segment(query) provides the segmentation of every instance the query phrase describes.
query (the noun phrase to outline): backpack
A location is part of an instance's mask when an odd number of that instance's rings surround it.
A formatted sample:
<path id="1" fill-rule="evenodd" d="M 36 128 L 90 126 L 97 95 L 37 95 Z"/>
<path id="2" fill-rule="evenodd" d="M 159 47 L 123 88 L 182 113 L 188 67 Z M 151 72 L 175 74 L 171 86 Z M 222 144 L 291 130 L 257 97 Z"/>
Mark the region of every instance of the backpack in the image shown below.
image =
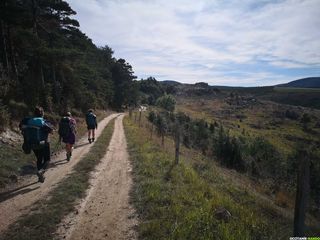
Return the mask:
<path id="1" fill-rule="evenodd" d="M 86 122 L 88 126 L 96 126 L 96 117 L 93 113 L 89 113 L 87 114 L 86 115 Z"/>
<path id="2" fill-rule="evenodd" d="M 60 120 L 59 125 L 59 129 L 58 134 L 59 132 L 60 137 L 64 138 L 68 137 L 71 132 L 70 121 L 69 117 L 64 117 Z"/>
<path id="3" fill-rule="evenodd" d="M 21 121 L 21 122 L 20 126 L 23 134 L 24 141 L 22 147 L 23 151 L 27 154 L 28 154 L 33 150 L 42 148 L 45 145 L 46 141 L 44 138 L 43 129 L 43 121 L 45 121 L 41 118 L 26 118 Z"/>

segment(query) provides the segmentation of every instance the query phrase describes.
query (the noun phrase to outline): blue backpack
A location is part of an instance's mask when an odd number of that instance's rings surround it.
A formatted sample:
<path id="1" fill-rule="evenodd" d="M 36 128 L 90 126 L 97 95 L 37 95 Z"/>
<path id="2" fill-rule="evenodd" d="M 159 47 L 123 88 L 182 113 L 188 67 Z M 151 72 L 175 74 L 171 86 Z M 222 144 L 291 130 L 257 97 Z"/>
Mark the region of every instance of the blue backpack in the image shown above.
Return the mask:
<path id="1" fill-rule="evenodd" d="M 43 118 L 26 118 L 24 119 L 23 119 L 20 125 L 23 134 L 24 142 L 22 147 L 25 153 L 27 154 L 31 152 L 31 150 L 43 148 L 47 142 L 47 134 L 48 133 L 44 132 L 43 127 L 45 126 L 45 122 Z"/>

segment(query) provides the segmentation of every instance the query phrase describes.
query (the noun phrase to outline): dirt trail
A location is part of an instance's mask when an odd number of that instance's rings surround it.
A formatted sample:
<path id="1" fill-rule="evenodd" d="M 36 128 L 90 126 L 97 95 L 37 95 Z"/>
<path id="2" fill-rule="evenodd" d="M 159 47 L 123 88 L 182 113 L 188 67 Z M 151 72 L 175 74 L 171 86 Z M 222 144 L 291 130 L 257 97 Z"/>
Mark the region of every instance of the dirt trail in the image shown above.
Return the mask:
<path id="1" fill-rule="evenodd" d="M 63 239 L 75 240 L 84 239 L 92 240 L 97 239 L 115 239 L 119 240 L 124 239 L 137 239 L 136 234 L 133 227 L 138 223 L 133 209 L 129 202 L 129 193 L 132 185 L 131 168 L 127 151 L 127 145 L 122 121 L 124 114 L 116 119 L 115 128 L 109 147 L 108 151 L 97 167 L 91 182 L 91 186 L 85 199 L 79 204 L 77 214 L 71 214 L 64 220 L 57 234 Z"/>
<path id="2" fill-rule="evenodd" d="M 38 183 L 36 176 L 25 180 L 22 185 L 14 189 L 1 193 L 0 204 L 0 233 L 6 230 L 8 226 L 17 220 L 19 216 L 28 212 L 34 203 L 39 200 L 45 198 L 55 185 L 59 182 L 69 173 L 72 171 L 74 165 L 89 151 L 93 144 L 89 144 L 86 137 L 82 137 L 76 145 L 70 162 L 66 162 L 65 152 L 60 153 L 60 154 L 52 159 L 49 168 L 45 174 L 46 179 L 44 183 Z M 104 119 L 99 123 L 99 127 L 96 132 L 96 138 L 100 137 L 101 131 L 105 128 L 109 121 L 120 114 L 112 114 Z"/>

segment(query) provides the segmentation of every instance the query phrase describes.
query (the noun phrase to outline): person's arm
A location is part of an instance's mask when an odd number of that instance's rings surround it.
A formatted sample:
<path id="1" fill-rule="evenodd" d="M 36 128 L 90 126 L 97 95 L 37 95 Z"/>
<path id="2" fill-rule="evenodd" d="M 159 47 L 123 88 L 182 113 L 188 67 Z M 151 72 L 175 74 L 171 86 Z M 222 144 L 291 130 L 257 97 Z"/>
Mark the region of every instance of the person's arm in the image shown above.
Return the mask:
<path id="1" fill-rule="evenodd" d="M 72 121 L 74 134 L 78 134 L 77 133 L 76 120 L 73 118 L 72 117 Z"/>
<path id="2" fill-rule="evenodd" d="M 85 116 L 85 120 L 88 127 L 89 124 L 88 119 L 88 114 L 86 114 Z"/>
<path id="3" fill-rule="evenodd" d="M 53 133 L 54 128 L 53 125 L 46 121 L 45 122 L 43 128 L 46 132 L 51 133 Z"/>
<path id="4" fill-rule="evenodd" d="M 94 115 L 95 122 L 95 126 L 97 130 L 98 125 L 97 122 L 96 115 Z"/>
<path id="5" fill-rule="evenodd" d="M 23 124 L 23 119 L 19 124 L 19 128 L 21 132 L 22 134 L 23 132 L 22 126 Z"/>

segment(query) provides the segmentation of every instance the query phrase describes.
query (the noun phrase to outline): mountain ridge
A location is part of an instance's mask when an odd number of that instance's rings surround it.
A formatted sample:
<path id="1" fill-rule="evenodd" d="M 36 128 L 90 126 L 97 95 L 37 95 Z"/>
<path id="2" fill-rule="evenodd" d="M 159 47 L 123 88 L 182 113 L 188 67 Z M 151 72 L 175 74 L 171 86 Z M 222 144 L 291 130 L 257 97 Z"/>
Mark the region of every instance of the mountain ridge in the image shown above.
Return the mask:
<path id="1" fill-rule="evenodd" d="M 280 84 L 269 86 L 262 86 L 250 87 L 240 86 L 234 87 L 236 86 L 216 85 L 210 85 L 207 87 L 227 88 L 255 88 L 274 87 L 281 87 L 300 88 L 320 88 L 320 77 L 306 77 L 308 78 L 304 78 L 291 81 L 287 83 Z M 161 83 L 169 85 L 199 85 L 199 82 L 194 83 L 192 84 L 188 84 L 173 80 L 162 80 Z"/>
<path id="2" fill-rule="evenodd" d="M 307 77 L 309 78 L 304 78 L 292 81 L 285 84 L 281 84 L 275 86 L 279 87 L 285 87 L 302 88 L 320 88 L 320 77 Z"/>

